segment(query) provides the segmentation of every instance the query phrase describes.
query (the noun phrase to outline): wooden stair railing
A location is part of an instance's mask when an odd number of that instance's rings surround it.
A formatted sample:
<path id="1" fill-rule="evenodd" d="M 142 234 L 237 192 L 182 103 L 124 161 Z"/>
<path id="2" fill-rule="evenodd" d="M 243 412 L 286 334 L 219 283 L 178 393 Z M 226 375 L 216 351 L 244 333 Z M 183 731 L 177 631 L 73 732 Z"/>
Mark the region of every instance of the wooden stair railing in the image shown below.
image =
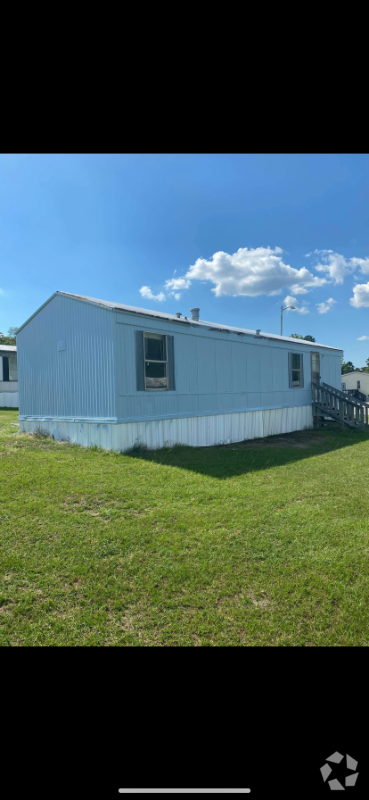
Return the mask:
<path id="1" fill-rule="evenodd" d="M 369 407 L 364 403 L 349 396 L 344 392 L 323 382 L 312 382 L 312 394 L 313 414 L 315 418 L 324 416 L 328 416 L 344 425 L 365 430 L 369 430 Z"/>

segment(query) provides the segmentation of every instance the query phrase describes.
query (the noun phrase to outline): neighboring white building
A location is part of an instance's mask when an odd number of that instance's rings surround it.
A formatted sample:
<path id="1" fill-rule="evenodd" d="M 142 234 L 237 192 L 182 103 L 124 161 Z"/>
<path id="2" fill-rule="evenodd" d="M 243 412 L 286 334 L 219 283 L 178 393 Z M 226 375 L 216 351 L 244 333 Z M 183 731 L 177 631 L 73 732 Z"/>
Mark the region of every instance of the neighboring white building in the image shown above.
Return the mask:
<path id="1" fill-rule="evenodd" d="M 342 390 L 357 390 L 366 395 L 367 402 L 369 402 L 369 373 L 358 371 L 360 370 L 357 370 L 341 375 L 341 386 Z"/>
<path id="2" fill-rule="evenodd" d="M 17 347 L 9 345 L 0 345 L 0 407 L 9 407 L 18 408 L 19 404 L 18 397 L 18 382 L 17 359 Z"/>

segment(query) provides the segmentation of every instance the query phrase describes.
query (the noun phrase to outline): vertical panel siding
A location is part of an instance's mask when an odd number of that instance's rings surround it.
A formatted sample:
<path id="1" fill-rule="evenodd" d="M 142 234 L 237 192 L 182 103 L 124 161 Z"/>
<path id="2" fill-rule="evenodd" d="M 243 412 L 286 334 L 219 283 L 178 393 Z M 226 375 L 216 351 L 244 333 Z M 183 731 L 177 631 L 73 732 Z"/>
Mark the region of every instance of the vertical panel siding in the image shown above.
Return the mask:
<path id="1" fill-rule="evenodd" d="M 246 337 L 177 324 L 172 321 L 110 311 L 63 296 L 56 296 L 27 325 L 18 336 L 19 403 L 21 416 L 36 416 L 135 419 L 144 419 L 184 415 L 237 413 L 243 410 L 285 406 L 291 407 L 309 405 L 311 401 L 310 351 L 317 350 L 321 353 L 321 374 L 324 381 L 340 389 L 341 382 L 341 354 L 322 351 L 315 347 L 304 347 L 304 389 L 289 389 L 288 356 L 289 351 L 301 352 L 301 344 Z M 135 333 L 137 329 L 172 334 L 174 338 L 175 391 L 157 392 L 138 392 L 136 382 Z M 65 340 L 65 350 L 56 351 L 58 340 Z"/>
<path id="2" fill-rule="evenodd" d="M 95 306 L 57 295 L 26 326 L 17 337 L 19 400 L 20 415 L 108 417 L 115 417 L 115 380 L 113 335 L 114 315 L 110 312 Z M 65 350 L 57 351 L 58 340 L 65 340 Z"/>
<path id="3" fill-rule="evenodd" d="M 117 313 L 115 330 L 117 386 L 117 415 L 119 419 L 158 417 L 173 414 L 220 413 L 241 409 L 263 408 L 271 406 L 301 406 L 311 403 L 310 353 L 314 346 L 301 348 L 298 343 L 290 343 L 245 337 L 178 325 L 170 321 Z M 172 334 L 174 338 L 176 392 L 137 392 L 135 386 L 134 329 L 140 329 Z M 304 352 L 304 389 L 289 389 L 288 356 L 289 351 Z M 321 352 L 322 379 L 340 389 L 340 354 L 330 354 Z"/>
<path id="4" fill-rule="evenodd" d="M 96 445 L 105 449 L 124 451 L 138 444 L 144 444 L 153 449 L 180 444 L 198 447 L 235 442 L 284 433 L 312 427 L 313 422 L 311 405 L 285 409 L 250 411 L 205 417 L 180 418 L 173 420 L 158 420 L 116 424 L 79 423 L 73 422 L 59 422 L 49 421 L 42 424 L 56 440 L 67 440 L 86 446 Z M 20 421 L 21 431 L 31 432 L 38 424 L 34 421 Z"/>

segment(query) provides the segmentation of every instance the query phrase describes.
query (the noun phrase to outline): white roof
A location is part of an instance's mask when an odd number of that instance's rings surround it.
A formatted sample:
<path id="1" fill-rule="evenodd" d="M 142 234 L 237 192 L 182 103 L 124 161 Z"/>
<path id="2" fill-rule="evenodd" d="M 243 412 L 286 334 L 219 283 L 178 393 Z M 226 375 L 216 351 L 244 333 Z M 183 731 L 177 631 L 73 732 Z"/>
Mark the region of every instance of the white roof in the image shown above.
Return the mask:
<path id="1" fill-rule="evenodd" d="M 17 349 L 17 347 L 16 346 L 8 345 L 1 345 L 0 343 L 0 351 L 16 351 Z"/>
<path id="2" fill-rule="evenodd" d="M 184 317 L 178 318 L 175 314 L 171 314 L 157 310 L 150 310 L 126 305 L 115 302 L 65 292 L 57 291 L 18 329 L 17 334 L 21 331 L 36 314 L 49 302 L 57 295 L 60 295 L 106 308 L 110 310 L 124 311 L 130 313 L 164 319 L 181 324 L 189 324 L 193 326 L 198 327 L 247 335 L 256 336 L 256 331 L 202 320 L 195 321 L 190 318 Z M 324 348 L 341 352 L 341 349 L 304 340 L 267 333 L 261 331 L 259 338 L 267 338 L 291 343 Z"/>
<path id="3" fill-rule="evenodd" d="M 343 378 L 344 379 L 346 375 L 349 375 L 357 373 L 357 374 L 364 375 L 369 375 L 369 373 L 363 372 L 359 369 L 357 369 L 350 372 L 341 374 L 341 378 Z"/>

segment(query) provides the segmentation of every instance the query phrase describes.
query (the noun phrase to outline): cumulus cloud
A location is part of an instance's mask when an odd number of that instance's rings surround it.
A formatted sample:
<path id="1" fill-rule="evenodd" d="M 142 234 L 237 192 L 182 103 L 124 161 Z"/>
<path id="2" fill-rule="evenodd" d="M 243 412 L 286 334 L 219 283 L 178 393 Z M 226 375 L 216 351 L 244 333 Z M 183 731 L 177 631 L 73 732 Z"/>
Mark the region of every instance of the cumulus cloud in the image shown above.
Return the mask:
<path id="1" fill-rule="evenodd" d="M 329 298 L 326 302 L 317 303 L 316 305 L 318 312 L 318 313 L 323 314 L 327 313 L 333 306 L 337 302 L 333 298 Z"/>
<path id="2" fill-rule="evenodd" d="M 285 290 L 290 291 L 292 296 L 305 295 L 312 290 L 330 283 L 342 284 L 345 276 L 353 273 L 358 268 L 362 274 L 369 274 L 369 258 L 361 258 L 353 257 L 348 259 L 330 249 L 317 249 L 306 254 L 306 258 L 315 257 L 314 269 L 322 276 L 315 275 L 304 266 L 299 269 L 291 267 L 286 261 L 286 251 L 277 246 L 273 248 L 269 247 L 239 248 L 233 255 L 222 251 L 215 252 L 209 259 L 198 258 L 182 277 L 176 277 L 176 269 L 172 278 L 165 281 L 164 290 L 155 296 L 147 285 L 140 288 L 142 297 L 161 302 L 168 297 L 173 297 L 178 301 L 184 292 L 190 288 L 193 281 L 213 284 L 212 291 L 217 298 L 224 295 L 255 297 L 261 295 L 271 296 L 280 294 Z M 354 296 L 350 301 L 353 306 L 369 305 L 366 301 L 366 285 L 362 284 L 354 287 Z M 317 304 L 318 312 L 324 314 L 332 307 L 332 303 L 328 302 Z M 298 310 L 302 314 L 308 312 L 303 310 L 306 303 L 302 303 Z"/>
<path id="3" fill-rule="evenodd" d="M 302 307 L 298 307 L 298 302 L 295 297 L 289 295 L 284 299 L 283 304 L 284 307 L 289 306 L 294 306 L 294 310 L 301 314 L 306 314 L 310 313 L 308 309 L 306 307 L 307 303 L 304 303 Z M 293 310 L 292 309 L 288 309 L 288 312 Z"/>
<path id="4" fill-rule="evenodd" d="M 173 293 L 179 290 L 185 290 L 189 288 L 192 282 L 186 277 L 180 278 L 173 278 L 165 281 L 165 288 L 169 293 Z"/>
<path id="5" fill-rule="evenodd" d="M 192 281 L 187 278 L 184 277 L 180 278 L 174 278 L 166 280 L 165 284 L 165 288 L 168 294 L 167 295 L 168 297 L 173 296 L 177 301 L 182 297 L 181 291 L 186 290 L 190 287 Z"/>
<path id="6" fill-rule="evenodd" d="M 364 335 L 362 336 L 357 338 L 358 341 L 362 341 L 369 340 L 369 336 Z"/>
<path id="7" fill-rule="evenodd" d="M 354 295 L 350 300 L 351 305 L 356 308 L 365 307 L 369 307 L 369 282 L 365 284 L 358 284 L 353 287 L 353 291 Z"/>
<path id="8" fill-rule="evenodd" d="M 342 255 L 328 249 L 316 249 L 312 253 L 308 253 L 305 257 L 309 257 L 313 255 L 321 257 L 315 265 L 315 269 L 319 272 L 326 273 L 332 282 L 336 284 L 342 284 L 345 276 L 353 273 L 357 267 L 364 274 L 369 274 L 369 258 L 360 258 L 354 257 L 347 259 Z"/>
<path id="9" fill-rule="evenodd" d="M 362 274 L 369 274 L 369 258 L 364 258 L 366 259 L 353 257 L 350 260 L 354 267 L 354 268 L 359 267 Z"/>
<path id="10" fill-rule="evenodd" d="M 165 294 L 161 291 L 158 295 L 154 295 L 151 290 L 150 287 L 146 286 L 142 286 L 139 291 L 140 291 L 141 296 L 147 299 L 153 300 L 161 302 L 165 300 L 166 298 Z"/>
<path id="11" fill-rule="evenodd" d="M 279 247 L 259 247 L 254 249 L 240 248 L 235 254 L 230 254 L 220 251 L 216 253 L 209 259 L 198 259 L 189 269 L 184 278 L 190 280 L 211 281 L 214 285 L 211 291 L 218 297 L 223 295 L 242 296 L 274 295 L 279 294 L 286 288 L 290 287 L 294 294 L 301 293 L 306 293 L 309 289 L 324 285 L 328 281 L 324 278 L 317 278 L 304 267 L 296 269 L 285 263 L 282 256 L 283 250 Z"/>

